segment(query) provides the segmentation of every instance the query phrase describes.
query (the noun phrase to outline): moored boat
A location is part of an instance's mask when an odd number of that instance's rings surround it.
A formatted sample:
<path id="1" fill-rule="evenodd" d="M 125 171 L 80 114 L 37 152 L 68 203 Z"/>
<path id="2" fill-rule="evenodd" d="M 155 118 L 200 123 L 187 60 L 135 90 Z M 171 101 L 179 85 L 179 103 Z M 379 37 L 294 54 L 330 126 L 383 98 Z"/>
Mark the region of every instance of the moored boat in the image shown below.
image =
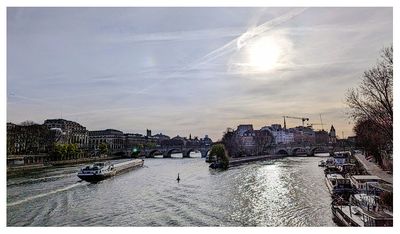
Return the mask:
<path id="1" fill-rule="evenodd" d="M 325 161 L 323 160 L 321 160 L 318 165 L 318 166 L 323 167 L 325 167 Z"/>
<path id="2" fill-rule="evenodd" d="M 342 175 L 338 174 L 330 174 L 326 175 L 326 183 L 330 193 L 333 195 L 341 195 L 347 193 L 352 193 L 353 191 L 350 181 L 348 178 L 344 178 Z"/>
<path id="3" fill-rule="evenodd" d="M 364 209 L 358 206 L 353 205 L 349 204 L 337 204 L 336 205 L 334 201 L 331 205 L 331 208 L 334 219 L 339 225 L 344 226 L 355 226 L 364 227 L 368 226 L 372 227 L 377 226 L 393 226 L 393 215 L 382 211 L 370 210 Z"/>

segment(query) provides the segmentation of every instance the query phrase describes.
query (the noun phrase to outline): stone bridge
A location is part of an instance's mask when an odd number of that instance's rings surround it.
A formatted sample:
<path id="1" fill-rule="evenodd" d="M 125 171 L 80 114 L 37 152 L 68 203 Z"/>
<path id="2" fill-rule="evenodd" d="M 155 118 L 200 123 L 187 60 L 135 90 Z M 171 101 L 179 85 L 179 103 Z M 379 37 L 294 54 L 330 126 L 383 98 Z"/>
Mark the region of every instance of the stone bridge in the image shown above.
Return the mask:
<path id="1" fill-rule="evenodd" d="M 271 154 L 280 155 L 287 155 L 291 156 L 302 155 L 306 154 L 308 156 L 312 156 L 316 153 L 328 153 L 333 154 L 333 152 L 339 151 L 343 151 L 343 147 L 339 147 L 330 145 L 278 145 L 276 146 L 271 148 Z"/>
<path id="2" fill-rule="evenodd" d="M 199 152 L 201 153 L 201 157 L 206 157 L 211 148 L 211 145 L 207 146 L 202 145 L 200 146 L 163 146 L 150 149 L 146 149 L 142 151 L 139 155 L 141 156 L 145 156 L 147 158 L 154 158 L 155 155 L 163 155 L 163 158 L 171 158 L 171 154 L 176 153 L 182 153 L 184 159 L 185 158 L 190 158 L 190 153 L 193 152 Z"/>

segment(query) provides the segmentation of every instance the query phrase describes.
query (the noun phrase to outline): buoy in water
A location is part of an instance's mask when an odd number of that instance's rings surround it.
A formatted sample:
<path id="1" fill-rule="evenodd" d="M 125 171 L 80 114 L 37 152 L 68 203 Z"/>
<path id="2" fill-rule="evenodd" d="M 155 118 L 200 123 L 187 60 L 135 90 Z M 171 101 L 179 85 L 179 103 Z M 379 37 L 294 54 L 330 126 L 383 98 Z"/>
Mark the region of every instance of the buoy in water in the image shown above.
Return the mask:
<path id="1" fill-rule="evenodd" d="M 178 172 L 177 182 L 179 183 L 180 179 L 179 174 Z"/>

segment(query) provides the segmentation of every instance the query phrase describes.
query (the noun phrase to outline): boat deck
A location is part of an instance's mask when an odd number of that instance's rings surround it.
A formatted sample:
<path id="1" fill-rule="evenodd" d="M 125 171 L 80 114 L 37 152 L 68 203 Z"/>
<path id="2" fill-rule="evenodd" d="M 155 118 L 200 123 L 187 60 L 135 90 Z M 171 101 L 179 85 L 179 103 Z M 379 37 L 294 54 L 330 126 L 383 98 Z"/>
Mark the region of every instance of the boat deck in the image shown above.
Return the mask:
<path id="1" fill-rule="evenodd" d="M 351 207 L 350 206 L 342 205 L 344 206 L 336 205 L 333 207 L 338 208 L 338 212 L 344 212 L 342 213 L 354 222 L 359 226 L 364 226 L 364 223 L 362 219 L 360 218 L 362 217 L 361 215 L 349 214 L 351 213 L 350 211 Z"/>

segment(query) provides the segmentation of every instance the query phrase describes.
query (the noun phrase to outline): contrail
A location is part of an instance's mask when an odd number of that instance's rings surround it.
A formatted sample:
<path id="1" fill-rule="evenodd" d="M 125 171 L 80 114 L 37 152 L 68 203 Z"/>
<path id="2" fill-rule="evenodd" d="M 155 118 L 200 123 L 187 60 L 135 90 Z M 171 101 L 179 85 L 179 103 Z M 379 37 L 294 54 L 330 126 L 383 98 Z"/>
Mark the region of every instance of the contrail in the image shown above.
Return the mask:
<path id="1" fill-rule="evenodd" d="M 234 52 L 243 47 L 247 45 L 251 40 L 281 24 L 291 19 L 300 14 L 306 10 L 306 8 L 302 8 L 300 9 L 296 9 L 276 18 L 266 22 L 256 27 L 250 29 L 246 32 L 237 38 L 233 40 L 221 47 L 209 53 L 202 58 L 198 63 L 205 63 L 215 59 L 231 52 Z"/>
<path id="2" fill-rule="evenodd" d="M 142 93 L 147 90 L 157 85 L 162 82 L 174 77 L 175 75 L 190 69 L 200 66 L 218 58 L 224 55 L 234 52 L 247 45 L 251 40 L 268 31 L 281 24 L 286 22 L 291 19 L 303 13 L 307 8 L 298 8 L 300 9 L 295 9 L 285 14 L 268 21 L 256 27 L 251 28 L 244 33 L 240 36 L 234 39 L 221 47 L 210 52 L 196 61 L 190 64 L 185 66 L 180 70 L 175 72 L 168 75 L 163 79 L 158 82 L 151 85 L 143 89 L 136 92 L 137 93 Z"/>

